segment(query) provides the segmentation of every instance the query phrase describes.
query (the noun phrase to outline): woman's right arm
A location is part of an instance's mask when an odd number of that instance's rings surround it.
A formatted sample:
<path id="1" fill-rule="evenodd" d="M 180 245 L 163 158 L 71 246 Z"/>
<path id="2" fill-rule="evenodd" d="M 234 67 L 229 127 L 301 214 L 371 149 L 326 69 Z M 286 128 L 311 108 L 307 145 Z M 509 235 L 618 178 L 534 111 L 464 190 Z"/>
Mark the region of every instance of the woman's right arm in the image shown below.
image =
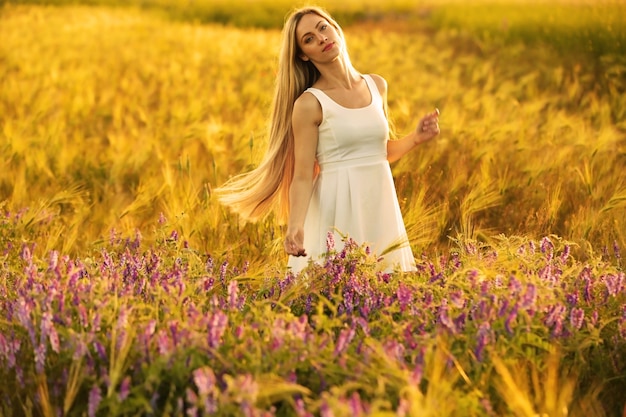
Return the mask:
<path id="1" fill-rule="evenodd" d="M 304 247 L 304 223 L 313 188 L 315 160 L 318 138 L 318 129 L 322 119 L 322 109 L 316 98 L 311 93 L 305 93 L 296 100 L 292 116 L 292 126 L 294 137 L 294 154 L 295 158 L 294 175 L 291 183 L 289 197 L 290 205 L 288 225 L 284 246 L 287 253 L 294 256 L 306 256 L 306 251 Z"/>

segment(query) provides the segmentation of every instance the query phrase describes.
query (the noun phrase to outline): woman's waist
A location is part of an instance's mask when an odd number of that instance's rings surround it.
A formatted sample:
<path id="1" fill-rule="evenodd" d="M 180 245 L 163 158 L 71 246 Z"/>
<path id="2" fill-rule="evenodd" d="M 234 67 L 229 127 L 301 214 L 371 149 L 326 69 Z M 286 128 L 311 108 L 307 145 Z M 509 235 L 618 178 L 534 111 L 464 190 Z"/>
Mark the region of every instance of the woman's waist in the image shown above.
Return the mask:
<path id="1" fill-rule="evenodd" d="M 341 158 L 333 158 L 329 160 L 322 161 L 318 161 L 321 172 L 348 168 L 360 166 L 372 165 L 384 163 L 388 164 L 385 154 L 378 154 L 374 155 L 349 156 Z"/>

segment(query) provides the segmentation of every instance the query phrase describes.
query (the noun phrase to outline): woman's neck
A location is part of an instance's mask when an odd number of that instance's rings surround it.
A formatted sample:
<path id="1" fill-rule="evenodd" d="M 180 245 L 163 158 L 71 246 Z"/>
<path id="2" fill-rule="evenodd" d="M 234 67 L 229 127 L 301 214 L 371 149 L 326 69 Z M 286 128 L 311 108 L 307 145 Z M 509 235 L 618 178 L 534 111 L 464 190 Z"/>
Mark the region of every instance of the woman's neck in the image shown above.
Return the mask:
<path id="1" fill-rule="evenodd" d="M 349 90 L 353 88 L 354 84 L 360 80 L 361 76 L 359 72 L 355 68 L 350 65 L 346 65 L 342 60 L 338 60 L 333 63 L 319 68 L 320 76 L 316 83 L 319 89 L 332 89 L 339 88 Z"/>

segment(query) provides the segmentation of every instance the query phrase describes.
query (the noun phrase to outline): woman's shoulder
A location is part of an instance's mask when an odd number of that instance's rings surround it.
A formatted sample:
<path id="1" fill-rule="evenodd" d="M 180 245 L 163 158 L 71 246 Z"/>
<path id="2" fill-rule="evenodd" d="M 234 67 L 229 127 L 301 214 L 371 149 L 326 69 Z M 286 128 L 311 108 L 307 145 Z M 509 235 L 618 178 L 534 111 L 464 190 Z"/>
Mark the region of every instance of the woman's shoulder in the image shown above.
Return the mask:
<path id="1" fill-rule="evenodd" d="M 387 82 L 384 77 L 380 76 L 381 75 L 370 73 L 372 74 L 367 74 L 374 82 L 376 85 L 379 91 L 383 96 L 386 94 L 387 90 Z"/>
<path id="2" fill-rule="evenodd" d="M 311 118 L 317 121 L 317 120 L 321 119 L 322 112 L 321 105 L 317 98 L 309 91 L 305 91 L 298 97 L 294 103 L 293 110 L 293 115 L 297 117 Z"/>
<path id="3" fill-rule="evenodd" d="M 311 110 L 320 106 L 319 102 L 315 95 L 310 91 L 306 90 L 295 100 L 294 107 L 300 108 L 304 110 Z"/>

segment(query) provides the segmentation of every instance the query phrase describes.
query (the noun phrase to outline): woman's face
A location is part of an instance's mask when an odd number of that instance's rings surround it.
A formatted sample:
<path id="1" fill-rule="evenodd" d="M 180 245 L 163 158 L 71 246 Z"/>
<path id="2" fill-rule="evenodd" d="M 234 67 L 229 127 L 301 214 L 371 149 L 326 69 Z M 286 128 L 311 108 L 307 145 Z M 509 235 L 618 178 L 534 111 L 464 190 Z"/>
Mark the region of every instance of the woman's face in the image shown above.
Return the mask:
<path id="1" fill-rule="evenodd" d="M 335 59 L 339 56 L 341 45 L 341 39 L 336 29 L 324 18 L 314 13 L 310 13 L 302 16 L 296 28 L 296 41 L 301 51 L 300 58 L 306 61 L 321 62 L 331 61 Z"/>

